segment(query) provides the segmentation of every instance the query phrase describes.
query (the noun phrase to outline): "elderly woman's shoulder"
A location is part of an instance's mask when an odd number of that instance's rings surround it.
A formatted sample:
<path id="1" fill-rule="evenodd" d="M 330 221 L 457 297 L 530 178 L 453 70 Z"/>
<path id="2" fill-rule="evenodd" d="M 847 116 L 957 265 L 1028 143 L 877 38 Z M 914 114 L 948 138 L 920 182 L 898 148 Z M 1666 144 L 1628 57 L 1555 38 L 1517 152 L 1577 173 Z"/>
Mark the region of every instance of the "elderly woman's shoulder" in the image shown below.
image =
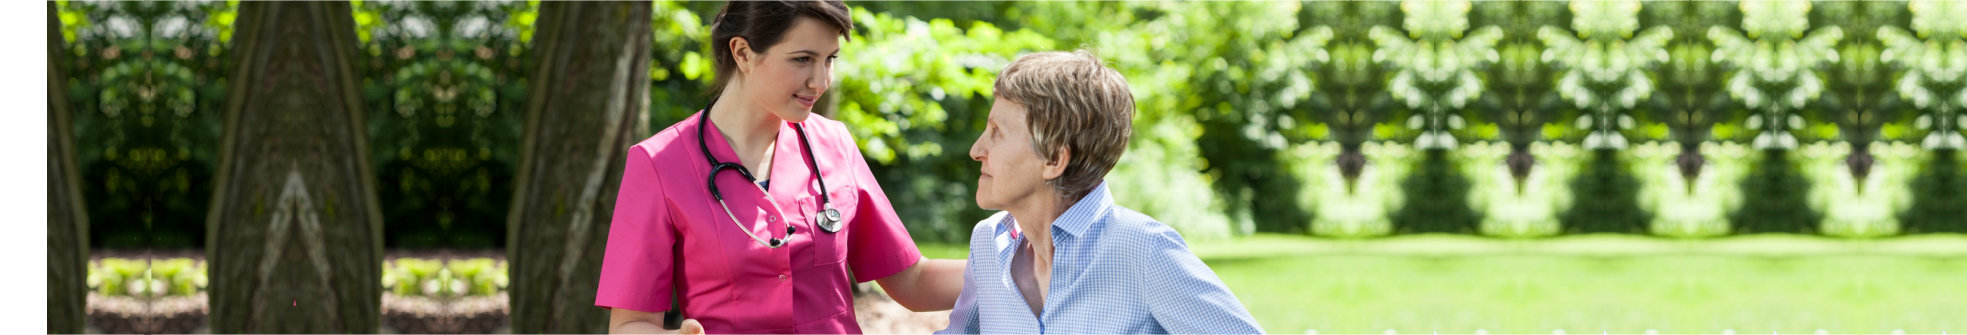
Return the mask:
<path id="1" fill-rule="evenodd" d="M 1166 239 L 1181 242 L 1180 234 L 1172 227 L 1157 220 L 1150 216 L 1123 206 L 1115 206 L 1107 214 L 1107 222 L 1104 235 L 1133 242 L 1143 242 Z"/>

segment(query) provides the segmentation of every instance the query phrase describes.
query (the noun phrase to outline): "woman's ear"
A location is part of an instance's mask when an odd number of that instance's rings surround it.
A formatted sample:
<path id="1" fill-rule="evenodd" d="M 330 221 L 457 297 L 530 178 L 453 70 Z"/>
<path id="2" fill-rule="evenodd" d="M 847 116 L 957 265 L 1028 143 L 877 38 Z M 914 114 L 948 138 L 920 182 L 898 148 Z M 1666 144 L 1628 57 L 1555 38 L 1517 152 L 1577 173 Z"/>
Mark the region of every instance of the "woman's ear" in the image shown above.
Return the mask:
<path id="1" fill-rule="evenodd" d="M 1046 163 L 1042 172 L 1042 179 L 1050 181 L 1062 177 L 1072 158 L 1072 154 L 1069 146 L 1059 146 L 1056 159 Z"/>
<path id="2" fill-rule="evenodd" d="M 753 53 L 746 38 L 740 36 L 731 38 L 728 47 L 739 72 L 743 74 L 748 74 L 751 70 L 753 66 L 752 61 L 759 56 Z"/>

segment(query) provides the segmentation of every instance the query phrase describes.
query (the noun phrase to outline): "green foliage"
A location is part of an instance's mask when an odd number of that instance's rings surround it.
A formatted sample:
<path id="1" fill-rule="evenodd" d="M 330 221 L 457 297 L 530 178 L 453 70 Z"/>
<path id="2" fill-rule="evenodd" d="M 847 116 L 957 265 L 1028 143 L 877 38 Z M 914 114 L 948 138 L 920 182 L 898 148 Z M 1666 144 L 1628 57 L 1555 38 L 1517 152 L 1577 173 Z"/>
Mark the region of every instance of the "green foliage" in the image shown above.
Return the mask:
<path id="1" fill-rule="evenodd" d="M 1554 66 L 1543 59 L 1547 44 L 1535 38 L 1538 30 L 1536 23 L 1561 20 L 1568 12 L 1557 2 L 1527 2 L 1482 2 L 1475 5 L 1478 21 L 1493 23 L 1503 29 L 1505 37 L 1498 47 L 1500 61 L 1486 72 L 1488 94 L 1484 94 L 1476 106 L 1485 111 L 1481 118 L 1496 127 L 1497 134 L 1477 134 L 1478 138 L 1491 139 L 1496 135 L 1519 148 L 1526 147 L 1540 137 L 1542 124 L 1553 118 L 1562 106 L 1551 79 L 1555 76 Z M 1525 162 L 1521 169 L 1526 172 L 1529 167 Z"/>
<path id="2" fill-rule="evenodd" d="M 649 128 L 645 134 L 652 134 L 692 115 L 709 102 L 708 89 L 714 74 L 714 63 L 710 56 L 708 15 L 714 15 L 719 3 L 709 2 L 683 2 L 664 0 L 653 2 L 651 60 L 649 67 L 649 103 L 647 107 Z"/>
<path id="3" fill-rule="evenodd" d="M 1585 152 L 1575 145 L 1559 142 L 1535 142 L 1525 149 L 1541 162 L 1549 162 L 1530 172 L 1518 183 L 1507 161 L 1515 146 L 1504 142 L 1475 142 L 1461 147 L 1458 151 L 1467 163 L 1462 167 L 1472 183 L 1470 205 L 1484 214 L 1478 231 L 1483 235 L 1513 238 L 1539 237 L 1555 235 L 1561 231 L 1561 214 L 1575 202 L 1580 202 L 1566 183 L 1579 173 L 1578 165 L 1567 163 L 1579 161 Z"/>
<path id="4" fill-rule="evenodd" d="M 203 246 L 205 213 L 210 195 L 227 87 L 226 74 L 230 72 L 227 43 L 237 8 L 236 2 L 63 2 L 57 5 L 69 55 L 52 61 L 65 70 L 66 101 L 73 111 L 76 157 L 84 181 L 83 192 L 92 222 L 90 245 L 107 248 L 194 247 Z"/>
<path id="5" fill-rule="evenodd" d="M 1844 30 L 1855 32 L 1842 40 L 1837 49 L 1839 61 L 1824 71 L 1827 91 L 1813 107 L 1816 119 L 1830 121 L 1838 125 L 1839 133 L 1858 150 L 1852 159 L 1856 161 L 1874 139 L 1885 121 L 1897 119 L 1902 108 L 1899 97 L 1892 84 L 1896 73 L 1888 70 L 1889 64 L 1882 59 L 1885 48 L 1876 35 L 1861 33 L 1876 31 L 1881 27 L 1899 24 L 1905 20 L 1905 4 L 1901 2 L 1824 2 L 1812 13 L 1814 21 L 1834 23 Z M 1862 177 L 1869 168 L 1868 161 L 1861 167 L 1854 161 L 1851 172 Z"/>
<path id="6" fill-rule="evenodd" d="M 1367 33 L 1378 46 L 1373 55 L 1374 61 L 1395 70 L 1385 87 L 1393 99 L 1418 112 L 1407 118 L 1408 128 L 1422 131 L 1414 144 L 1422 149 L 1453 149 L 1457 142 L 1449 131 L 1464 128 L 1467 122 L 1456 111 L 1483 94 L 1483 80 L 1477 71 L 1500 59 L 1500 55 L 1494 47 L 1504 36 L 1499 28 L 1490 25 L 1469 32 L 1467 14 L 1472 5 L 1466 1 L 1408 1 L 1402 3 L 1404 36 L 1399 29 L 1378 25 Z"/>
<path id="7" fill-rule="evenodd" d="M 468 295 L 489 296 L 504 293 L 509 284 L 508 266 L 505 262 L 489 258 L 437 260 L 433 259 L 399 258 L 385 262 L 382 280 L 383 288 L 389 293 L 401 296 L 421 296 L 437 298 L 450 298 Z"/>
<path id="8" fill-rule="evenodd" d="M 363 75 L 362 92 L 369 123 L 371 160 L 377 170 L 379 199 L 384 208 L 386 245 L 396 247 L 494 247 L 503 245 L 505 216 L 516 166 L 526 98 L 530 44 L 525 42 L 538 11 L 537 3 L 510 1 L 506 2 L 357 2 L 354 14 L 363 49 L 358 69 Z"/>
<path id="9" fill-rule="evenodd" d="M 1316 214 L 1309 228 L 1311 235 L 1347 238 L 1380 236 L 1392 234 L 1394 226 L 1387 215 L 1401 207 L 1405 198 L 1404 190 L 1398 187 L 1419 156 L 1411 147 L 1391 142 L 1367 142 L 1360 146 L 1359 150 L 1365 161 L 1359 174 L 1349 181 L 1339 167 L 1328 164 L 1332 158 L 1341 154 L 1343 145 L 1331 142 L 1297 145 L 1288 152 L 1287 161 L 1297 162 L 1292 172 L 1306 182 L 1306 187 L 1299 191 L 1300 205 L 1311 209 Z"/>
<path id="10" fill-rule="evenodd" d="M 1800 1 L 1749 1 L 1741 3 L 1744 32 L 1718 26 L 1710 28 L 1707 35 L 1715 44 L 1714 61 L 1734 68 L 1724 87 L 1733 98 L 1755 112 L 1745 121 L 1748 128 L 1761 130 L 1752 143 L 1756 149 L 1788 149 L 1796 147 L 1798 141 L 1791 132 L 1804 129 L 1805 121 L 1800 115 L 1791 114 L 1818 97 L 1825 87 L 1822 78 L 1815 70 L 1824 64 L 1839 61 L 1835 45 L 1843 36 L 1842 29 L 1833 25 L 1810 30 L 1807 36 L 1809 3 Z"/>
<path id="11" fill-rule="evenodd" d="M 1393 2 L 1340 1 L 1312 2 L 1300 15 L 1300 22 L 1313 22 L 1328 25 L 1334 34 L 1326 49 L 1329 60 L 1314 70 L 1319 79 L 1310 101 L 1311 109 L 1330 111 L 1312 114 L 1313 119 L 1328 125 L 1329 140 L 1340 142 L 1348 153 L 1357 156 L 1362 144 L 1373 138 L 1372 125 L 1383 121 L 1395 106 L 1390 96 L 1385 93 L 1385 70 L 1373 59 L 1374 45 L 1366 36 L 1373 27 L 1397 15 L 1399 10 Z M 1352 171 L 1346 178 L 1356 178 L 1358 171 Z"/>
<path id="12" fill-rule="evenodd" d="M 1652 93 L 1654 84 L 1647 72 L 1654 64 L 1666 61 L 1669 54 L 1662 48 L 1673 35 L 1673 29 L 1666 27 L 1655 27 L 1638 32 L 1639 1 L 1578 1 L 1571 4 L 1573 13 L 1572 32 L 1553 26 L 1545 26 L 1538 31 L 1538 38 L 1550 47 L 1542 53 L 1543 59 L 1560 65 L 1566 69 L 1557 82 L 1557 90 L 1567 101 L 1589 113 L 1577 119 L 1579 129 L 1592 129 L 1583 142 L 1587 149 L 1623 149 L 1627 142 L 1621 131 L 1634 128 L 1637 122 L 1623 112 L 1634 108 Z"/>
<path id="13" fill-rule="evenodd" d="M 1450 149 L 1420 149 L 1421 160 L 1415 163 L 1416 168 L 1399 183 L 1405 197 L 1400 208 L 1387 215 L 1396 233 L 1478 233 L 1484 215 L 1469 205 L 1471 182 L 1462 173 L 1461 162 L 1451 155 Z"/>
<path id="14" fill-rule="evenodd" d="M 1740 184 L 1743 197 L 1741 205 L 1728 213 L 1735 234 L 1772 233 L 1815 233 L 1823 217 L 1821 212 L 1808 206 L 1808 194 L 1814 186 L 1803 176 L 1792 156 L 1798 155 L 1790 150 L 1772 149 L 1759 149 L 1761 157 L 1751 168 Z"/>
<path id="15" fill-rule="evenodd" d="M 1408 128 L 1421 131 L 1414 144 L 1424 155 L 1413 172 L 1400 183 L 1406 198 L 1401 209 L 1388 215 L 1396 232 L 1449 232 L 1472 233 L 1477 231 L 1481 214 L 1467 206 L 1469 182 L 1459 171 L 1448 152 L 1458 143 L 1450 131 L 1462 129 L 1467 121 L 1456 112 L 1483 93 L 1483 81 L 1478 71 L 1501 58 L 1493 46 L 1504 37 L 1501 29 L 1491 25 L 1468 32 L 1467 12 L 1472 8 L 1469 2 L 1408 1 L 1402 3 L 1404 36 L 1399 30 L 1385 26 L 1375 26 L 1367 34 L 1379 46 L 1372 55 L 1375 62 L 1396 70 L 1386 84 L 1387 91 L 1394 100 L 1415 111 L 1406 121 Z"/>
<path id="16" fill-rule="evenodd" d="M 160 259 L 156 260 L 111 258 L 89 262 L 86 281 L 89 289 L 105 296 L 158 297 L 167 295 L 182 296 L 189 296 L 202 293 L 208 284 L 208 280 L 205 263 L 187 258 Z"/>
<path id="17" fill-rule="evenodd" d="M 1190 142 L 1204 161 L 1197 167 L 1210 181 L 1221 204 L 1197 204 L 1206 209 L 1220 206 L 1237 234 L 1253 231 L 1298 233 L 1305 231 L 1312 215 L 1298 204 L 1297 191 L 1307 186 L 1287 172 L 1290 163 L 1280 157 L 1288 146 L 1313 139 L 1314 129 L 1326 128 L 1311 121 L 1315 116 L 1309 106 L 1318 84 L 1315 70 L 1330 58 L 1322 48 L 1333 36 L 1330 29 L 1300 24 L 1298 3 L 1222 3 L 1125 3 L 1120 6 L 1100 4 L 1050 4 L 1029 10 L 1034 13 L 1062 6 L 1060 13 L 1110 14 L 1120 27 L 1060 27 L 1043 35 L 1062 36 L 1061 45 L 1085 45 L 1113 59 L 1110 64 L 1128 78 L 1137 100 L 1136 128 L 1141 129 L 1159 123 L 1198 124 L 1200 132 L 1177 138 L 1151 139 L 1137 136 L 1131 148 L 1141 148 L 1144 143 Z M 1153 136 L 1181 134 L 1177 132 L 1137 132 Z M 1034 30 L 1045 29 L 1043 24 L 1030 23 Z M 1190 173 L 1180 170 L 1168 170 L 1181 176 Z"/>
<path id="18" fill-rule="evenodd" d="M 1919 174 L 1910 181 L 1912 197 L 1910 207 L 1897 215 L 1905 233 L 1967 232 L 1967 222 L 1960 218 L 1967 218 L 1967 170 L 1959 161 L 1959 151 L 1954 149 L 1929 150 Z"/>
<path id="19" fill-rule="evenodd" d="M 1715 47 L 1710 40 L 1698 33 L 1718 22 L 1738 22 L 1734 8 L 1729 2 L 1688 1 L 1684 2 L 1655 2 L 1646 4 L 1642 10 L 1648 22 L 1683 33 L 1677 34 L 1664 46 L 1669 58 L 1653 71 L 1655 88 L 1649 108 L 1651 121 L 1665 123 L 1674 141 L 1696 152 L 1685 163 L 1686 178 L 1699 178 L 1701 164 L 1698 151 L 1701 144 L 1708 139 L 1713 125 L 1728 116 L 1731 111 L 1731 101 L 1720 86 L 1726 75 L 1711 58 Z"/>
<path id="20" fill-rule="evenodd" d="M 1910 143 L 1871 142 L 1867 151 L 1878 160 L 1877 167 L 1865 178 L 1858 178 L 1847 170 L 1845 157 L 1856 151 L 1850 143 L 1817 142 L 1798 148 L 1802 172 L 1813 186 L 1808 196 L 1812 208 L 1822 212 L 1824 216 L 1819 231 L 1823 235 L 1841 237 L 1879 237 L 1899 234 L 1902 230 L 1897 214 L 1909 208 L 1913 200 L 1909 183 L 1919 170 L 1917 155 L 1921 150 Z"/>
<path id="21" fill-rule="evenodd" d="M 1651 142 L 1634 145 L 1628 149 L 1633 174 L 1640 180 L 1639 203 L 1642 208 L 1654 214 L 1647 230 L 1654 235 L 1684 238 L 1712 237 L 1729 234 L 1728 210 L 1741 205 L 1742 197 L 1739 181 L 1748 171 L 1752 150 L 1745 145 L 1731 142 L 1704 142 L 1692 149 L 1709 155 L 1700 174 L 1686 174 L 1675 165 L 1680 151 L 1686 149 L 1678 143 Z"/>
<path id="22" fill-rule="evenodd" d="M 1919 130 L 1927 132 L 1922 143 L 1928 149 L 1959 149 L 1967 146 L 1967 138 L 1960 133 L 1962 123 L 1967 123 L 1967 116 L 1960 113 L 1967 108 L 1967 25 L 1959 19 L 1967 16 L 1967 4 L 1950 1 L 1913 1 L 1908 5 L 1913 17 L 1911 25 L 1917 36 L 1900 27 L 1888 26 L 1879 27 L 1876 34 L 1885 49 L 1878 58 L 1905 72 L 1894 86 L 1900 97 L 1910 101 L 1912 106 L 1922 112 L 1914 122 Z"/>
<path id="23" fill-rule="evenodd" d="M 1205 175 L 1198 173 L 1200 166 L 1194 158 L 1201 155 L 1193 140 L 1202 130 L 1190 119 L 1175 118 L 1162 122 L 1147 124 L 1138 123 L 1134 133 L 1135 139 L 1127 152 L 1107 177 L 1109 189 L 1118 204 L 1148 214 L 1160 222 L 1175 228 L 1188 241 L 1207 241 L 1248 234 L 1249 230 L 1232 222 L 1223 212 L 1227 206 L 1222 198 L 1210 190 L 1211 180 Z"/>
<path id="24" fill-rule="evenodd" d="M 1820 231 L 1826 235 L 1860 237 L 1948 230 L 1925 225 L 1958 222 L 1960 170 L 1947 153 L 1923 152 L 1892 141 L 1920 141 L 1928 149 L 1959 148 L 1967 88 L 1967 5 L 1946 1 L 1878 2 L 1331 2 L 1025 2 L 871 3 L 854 8 L 856 27 L 837 64 L 834 87 L 819 112 L 846 123 L 913 236 L 924 241 L 962 241 L 975 220 L 989 215 L 972 202 L 977 165 L 966 154 L 992 102 L 991 85 L 1004 64 L 1028 52 L 1089 48 L 1128 78 L 1137 103 L 1134 138 L 1108 179 L 1120 204 L 1144 211 L 1199 241 L 1271 231 L 1354 238 L 1417 231 L 1449 231 L 1511 237 L 1545 236 L 1559 232 L 1555 219 L 1573 231 L 1643 231 L 1682 238 L 1725 234 L 1731 222 L 1750 231 Z M 536 2 L 354 2 L 359 74 L 391 247 L 486 247 L 500 244 L 529 82 Z M 58 16 L 69 56 L 53 60 L 64 68 L 91 217 L 94 246 L 199 246 L 230 64 L 227 53 L 236 6 L 230 2 L 60 2 Z M 707 24 L 722 2 L 654 2 L 646 134 L 669 126 L 702 108 L 713 74 Z M 1787 149 L 1784 161 L 1757 162 L 1756 149 Z M 1604 160 L 1592 149 L 1624 149 Z"/>
<path id="25" fill-rule="evenodd" d="M 1569 182 L 1574 200 L 1573 205 L 1559 216 L 1567 233 L 1623 233 L 1644 234 L 1653 215 L 1640 207 L 1638 200 L 1640 181 L 1630 172 L 1631 168 L 1619 150 L 1607 148 L 1588 149 L 1590 157 L 1583 162 L 1576 177 Z"/>

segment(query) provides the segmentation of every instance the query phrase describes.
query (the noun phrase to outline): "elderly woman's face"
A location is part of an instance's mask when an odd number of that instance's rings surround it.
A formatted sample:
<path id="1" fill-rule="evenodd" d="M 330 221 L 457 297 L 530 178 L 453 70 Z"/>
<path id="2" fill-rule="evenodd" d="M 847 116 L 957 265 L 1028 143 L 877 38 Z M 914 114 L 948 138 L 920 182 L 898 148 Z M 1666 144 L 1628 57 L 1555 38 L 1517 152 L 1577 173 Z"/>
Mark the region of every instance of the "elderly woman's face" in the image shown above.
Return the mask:
<path id="1" fill-rule="evenodd" d="M 1013 208 L 1027 208 L 1036 202 L 1058 197 L 1047 183 L 1044 175 L 1048 164 L 1035 150 L 1031 133 L 1026 122 L 1027 106 L 1001 98 L 995 99 L 988 115 L 987 127 L 970 149 L 969 156 L 981 163 L 976 196 L 977 203 L 981 208 L 995 210 L 1007 210 Z"/>

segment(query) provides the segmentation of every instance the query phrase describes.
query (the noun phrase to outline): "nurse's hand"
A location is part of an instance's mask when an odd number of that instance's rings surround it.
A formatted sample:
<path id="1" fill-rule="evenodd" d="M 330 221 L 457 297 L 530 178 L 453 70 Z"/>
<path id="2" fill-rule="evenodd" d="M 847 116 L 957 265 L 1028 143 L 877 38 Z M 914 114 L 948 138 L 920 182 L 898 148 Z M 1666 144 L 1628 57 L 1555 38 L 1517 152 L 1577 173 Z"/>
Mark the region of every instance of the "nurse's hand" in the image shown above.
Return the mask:
<path id="1" fill-rule="evenodd" d="M 677 330 L 677 334 L 698 335 L 705 334 L 705 331 L 700 322 L 694 319 L 687 319 L 682 322 L 681 327 Z"/>

